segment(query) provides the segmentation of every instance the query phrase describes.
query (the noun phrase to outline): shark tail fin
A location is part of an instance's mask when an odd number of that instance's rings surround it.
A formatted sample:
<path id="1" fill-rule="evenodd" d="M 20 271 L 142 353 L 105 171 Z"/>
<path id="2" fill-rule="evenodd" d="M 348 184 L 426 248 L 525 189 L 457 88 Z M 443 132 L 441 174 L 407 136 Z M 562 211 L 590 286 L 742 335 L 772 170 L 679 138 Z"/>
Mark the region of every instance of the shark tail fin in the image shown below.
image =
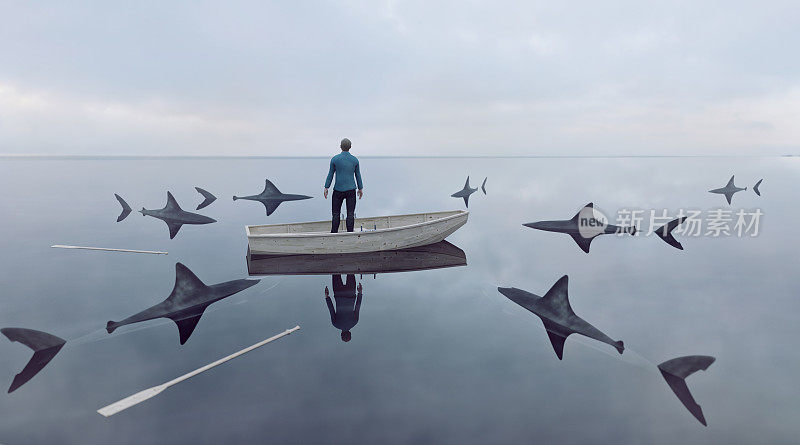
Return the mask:
<path id="1" fill-rule="evenodd" d="M 686 383 L 685 379 L 690 375 L 700 370 L 705 370 L 716 360 L 713 356 L 687 356 L 675 358 L 662 363 L 657 366 L 666 382 L 687 410 L 703 425 L 707 427 L 707 423 L 700 405 L 696 403 Z"/>
<path id="2" fill-rule="evenodd" d="M 45 332 L 22 328 L 4 328 L 0 330 L 11 342 L 19 342 L 34 351 L 33 355 L 29 360 L 24 369 L 17 374 L 8 390 L 10 394 L 33 378 L 36 375 L 57 355 L 66 342 L 66 340 Z"/>
<path id="3" fill-rule="evenodd" d="M 116 194 L 115 195 L 115 196 L 122 208 L 122 210 L 120 214 L 117 219 L 117 222 L 121 222 L 123 220 L 130 214 L 132 210 L 130 206 L 128 204 L 120 195 Z"/>
<path id="4" fill-rule="evenodd" d="M 762 183 L 763 179 L 760 179 L 753 187 L 753 190 L 758 196 L 762 196 L 761 195 L 759 188 L 760 184 Z"/>

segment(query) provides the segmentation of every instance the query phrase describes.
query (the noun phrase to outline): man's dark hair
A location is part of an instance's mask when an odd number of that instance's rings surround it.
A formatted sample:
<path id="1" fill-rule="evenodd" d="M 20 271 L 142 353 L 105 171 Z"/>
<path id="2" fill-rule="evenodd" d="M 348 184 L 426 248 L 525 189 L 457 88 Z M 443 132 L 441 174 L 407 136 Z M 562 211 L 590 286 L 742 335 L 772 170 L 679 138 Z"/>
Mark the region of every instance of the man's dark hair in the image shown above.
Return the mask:
<path id="1" fill-rule="evenodd" d="M 340 144 L 341 149 L 345 151 L 349 151 L 351 147 L 351 141 L 347 138 L 343 138 Z"/>
<path id="2" fill-rule="evenodd" d="M 351 332 L 349 331 L 342 331 L 341 333 L 341 337 L 342 341 L 347 342 L 349 342 L 351 339 Z"/>

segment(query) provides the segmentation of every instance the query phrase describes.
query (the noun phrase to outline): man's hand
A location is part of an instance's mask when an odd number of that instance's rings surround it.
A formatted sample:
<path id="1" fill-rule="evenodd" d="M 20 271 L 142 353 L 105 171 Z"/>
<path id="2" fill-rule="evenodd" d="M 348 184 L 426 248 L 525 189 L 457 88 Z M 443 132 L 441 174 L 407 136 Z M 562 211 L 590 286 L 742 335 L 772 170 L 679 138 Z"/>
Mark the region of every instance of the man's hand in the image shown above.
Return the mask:
<path id="1" fill-rule="evenodd" d="M 328 193 L 328 188 L 324 188 L 324 198 L 327 199 Z"/>
<path id="2" fill-rule="evenodd" d="M 363 190 L 361 189 L 360 188 L 357 192 L 358 198 L 361 199 L 363 195 Z"/>

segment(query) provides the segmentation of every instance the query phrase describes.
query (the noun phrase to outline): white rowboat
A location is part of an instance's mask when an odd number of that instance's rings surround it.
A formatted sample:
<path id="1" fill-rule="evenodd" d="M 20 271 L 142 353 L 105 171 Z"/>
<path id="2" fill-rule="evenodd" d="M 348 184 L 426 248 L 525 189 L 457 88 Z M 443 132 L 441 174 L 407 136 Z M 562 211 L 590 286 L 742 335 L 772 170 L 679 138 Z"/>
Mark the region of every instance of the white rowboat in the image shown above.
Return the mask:
<path id="1" fill-rule="evenodd" d="M 450 211 L 364 218 L 355 218 L 355 232 L 346 232 L 344 218 L 341 222 L 339 233 L 330 233 L 331 221 L 324 221 L 268 225 L 254 225 L 245 227 L 249 248 L 251 253 L 276 255 L 287 254 L 334 254 L 368 252 L 403 249 L 433 244 L 443 240 L 466 223 L 469 215 L 467 210 Z"/>

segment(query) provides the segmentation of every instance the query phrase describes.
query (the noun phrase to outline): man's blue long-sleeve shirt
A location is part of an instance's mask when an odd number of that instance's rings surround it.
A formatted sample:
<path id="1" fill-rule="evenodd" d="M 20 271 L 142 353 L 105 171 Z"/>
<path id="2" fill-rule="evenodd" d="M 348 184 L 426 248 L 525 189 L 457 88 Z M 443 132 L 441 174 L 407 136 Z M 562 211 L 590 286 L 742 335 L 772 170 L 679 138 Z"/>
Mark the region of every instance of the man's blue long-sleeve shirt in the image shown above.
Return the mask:
<path id="1" fill-rule="evenodd" d="M 329 170 L 325 183 L 325 188 L 329 188 L 333 179 L 334 173 L 336 174 L 336 178 L 334 186 L 334 191 L 344 191 L 356 189 L 356 185 L 359 190 L 363 189 L 362 179 L 361 178 L 358 159 L 348 152 L 344 151 L 331 158 Z"/>

